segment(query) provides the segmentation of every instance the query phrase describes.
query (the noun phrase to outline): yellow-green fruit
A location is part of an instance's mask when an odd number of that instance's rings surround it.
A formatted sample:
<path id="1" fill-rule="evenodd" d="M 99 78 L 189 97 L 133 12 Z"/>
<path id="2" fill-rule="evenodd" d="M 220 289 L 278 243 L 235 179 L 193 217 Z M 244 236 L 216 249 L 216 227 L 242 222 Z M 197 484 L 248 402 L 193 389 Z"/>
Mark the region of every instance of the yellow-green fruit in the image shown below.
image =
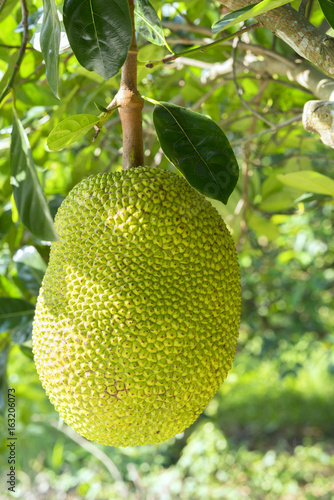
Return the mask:
<path id="1" fill-rule="evenodd" d="M 128 171 L 89 177 L 75 187 L 61 205 L 56 218 L 59 241 L 52 243 L 50 261 L 39 296 L 33 328 L 33 348 L 38 374 L 51 401 L 65 422 L 86 438 L 105 445 L 132 446 L 159 442 L 177 434 L 193 423 L 217 391 L 231 366 L 236 348 L 240 311 L 240 275 L 233 241 L 222 219 L 209 202 L 178 175 L 156 168 L 142 167 Z"/>

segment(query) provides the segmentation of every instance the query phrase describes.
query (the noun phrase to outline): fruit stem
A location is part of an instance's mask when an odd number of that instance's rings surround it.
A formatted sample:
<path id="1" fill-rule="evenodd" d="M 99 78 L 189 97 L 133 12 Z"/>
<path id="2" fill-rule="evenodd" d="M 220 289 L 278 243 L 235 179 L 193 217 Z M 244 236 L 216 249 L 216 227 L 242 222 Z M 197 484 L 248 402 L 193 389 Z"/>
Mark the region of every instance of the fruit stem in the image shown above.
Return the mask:
<path id="1" fill-rule="evenodd" d="M 144 103 L 137 89 L 137 57 L 138 51 L 135 34 L 134 11 L 134 0 L 128 0 L 129 4 L 133 32 L 132 41 L 127 58 L 122 68 L 120 88 L 115 99 L 118 105 L 120 106 L 119 111 L 122 126 L 123 136 L 123 170 L 127 170 L 133 168 L 144 165 L 143 139 L 142 126 L 142 111 Z"/>

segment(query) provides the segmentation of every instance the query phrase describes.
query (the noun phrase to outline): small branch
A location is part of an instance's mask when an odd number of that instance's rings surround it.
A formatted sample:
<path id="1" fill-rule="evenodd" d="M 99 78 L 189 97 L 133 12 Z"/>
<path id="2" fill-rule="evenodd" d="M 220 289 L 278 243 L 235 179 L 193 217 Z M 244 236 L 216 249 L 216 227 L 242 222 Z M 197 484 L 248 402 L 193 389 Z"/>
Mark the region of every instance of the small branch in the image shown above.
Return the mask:
<path id="1" fill-rule="evenodd" d="M 190 46 L 198 45 L 206 45 L 210 43 L 210 39 L 206 38 L 200 39 L 195 39 L 178 38 L 172 37 L 167 39 L 169 45 L 192 45 Z"/>
<path id="2" fill-rule="evenodd" d="M 309 17 L 310 18 L 313 6 L 313 0 L 309 0 L 308 3 L 307 8 L 306 17 L 309 21 Z"/>
<path id="3" fill-rule="evenodd" d="M 142 111 L 144 103 L 137 89 L 137 56 L 138 52 L 135 33 L 134 14 L 134 0 L 128 0 L 130 9 L 133 31 L 132 41 L 127 58 L 122 68 L 120 88 L 114 100 L 114 105 L 120 106 L 119 112 L 122 124 L 123 138 L 123 171 L 132 168 L 144 165 L 143 139 L 142 126 Z"/>
<path id="4" fill-rule="evenodd" d="M 22 47 L 20 46 L 14 45 L 0 44 L 0 47 L 10 49 L 19 49 Z M 26 50 L 34 50 L 34 48 L 32 47 L 26 47 Z"/>
<path id="5" fill-rule="evenodd" d="M 163 27 L 170 30 L 171 31 L 187 31 L 200 34 L 205 36 L 212 37 L 212 33 L 211 29 L 202 27 L 197 25 L 190 24 L 186 24 L 175 22 L 163 21 L 162 24 Z"/>
<path id="6" fill-rule="evenodd" d="M 169 63 L 181 57 L 198 52 L 204 52 L 227 41 L 259 27 L 259 22 L 252 25 L 244 28 L 235 33 L 231 34 L 226 37 L 219 39 L 206 45 L 200 45 L 191 49 L 169 55 L 165 57 L 160 60 L 156 60 L 150 61 L 144 65 L 148 68 L 152 68 L 160 64 L 164 64 Z"/>
<path id="7" fill-rule="evenodd" d="M 194 111 L 201 107 L 202 104 L 214 94 L 214 92 L 226 84 L 225 80 L 221 80 L 223 81 L 220 81 L 211 87 L 211 89 L 201 96 L 201 98 L 196 101 L 191 108 Z"/>
<path id="8" fill-rule="evenodd" d="M 101 130 L 101 128 L 96 125 L 94 125 L 94 127 L 95 133 L 93 137 L 92 142 L 95 142 Z"/>
<path id="9" fill-rule="evenodd" d="M 334 57 L 334 39 L 324 34 L 301 14 L 296 11 L 289 4 L 275 9 L 256 17 L 261 25 L 267 28 L 280 38 L 302 57 L 308 60 L 330 77 L 334 77 L 334 67 L 333 63 Z M 252 0 L 218 0 L 223 4 L 229 8 L 234 10 L 248 6 L 255 2 Z"/>
<path id="10" fill-rule="evenodd" d="M 238 38 L 236 38 L 235 41 L 236 42 L 233 47 L 232 59 L 233 61 L 232 69 L 233 73 L 233 79 L 236 90 L 236 92 L 239 98 L 242 103 L 248 110 L 252 112 L 252 114 L 258 118 L 271 127 L 275 126 L 274 125 L 274 124 L 250 106 L 250 105 L 242 96 L 242 89 L 239 87 L 236 76 L 236 54 Z"/>
<path id="11" fill-rule="evenodd" d="M 248 232 L 247 219 L 247 212 L 249 208 L 249 180 L 252 173 L 251 168 L 251 155 L 253 150 L 251 141 L 248 141 L 242 145 L 243 149 L 243 154 L 242 173 L 243 177 L 242 181 L 242 196 L 243 204 L 241 208 L 241 236 L 238 243 L 238 249 L 241 249 L 246 237 Z M 258 108 L 260 104 L 262 96 L 267 86 L 267 82 L 264 82 L 260 87 L 259 91 L 254 98 L 254 105 Z M 252 121 L 248 130 L 249 136 L 254 135 L 258 118 L 257 113 L 253 113 Z"/>
<path id="12" fill-rule="evenodd" d="M 87 440 L 78 434 L 69 427 L 64 425 L 60 426 L 55 422 L 50 422 L 50 425 L 56 429 L 56 430 L 61 432 L 75 442 L 84 449 L 93 455 L 98 460 L 104 465 L 110 474 L 114 481 L 119 482 L 122 489 L 122 495 L 124 498 L 128 498 L 129 492 L 120 472 L 112 460 L 104 452 L 93 443 Z"/>
<path id="13" fill-rule="evenodd" d="M 137 470 L 134 464 L 130 462 L 127 466 L 127 468 L 129 475 L 130 480 L 132 481 L 135 486 L 138 497 L 136 498 L 144 498 L 145 492 L 144 494 L 145 491 L 142 485 L 141 479 Z"/>
<path id="14" fill-rule="evenodd" d="M 45 66 L 45 62 L 43 61 L 37 66 L 36 67 L 32 73 L 31 73 L 26 77 L 18 81 L 16 85 L 21 85 L 25 83 L 30 80 L 33 76 L 38 74 L 44 67 Z"/>
<path id="15" fill-rule="evenodd" d="M 262 55 L 274 59 L 288 67 L 294 68 L 296 64 L 294 61 L 278 53 L 273 50 L 263 47 L 262 46 L 244 42 L 239 40 L 238 44 L 238 48 L 251 52 L 257 55 Z M 230 41 L 225 44 L 233 47 L 233 41 Z"/>
<path id="16" fill-rule="evenodd" d="M 301 2 L 298 9 L 298 12 L 305 17 L 306 15 L 306 7 L 309 1 L 310 0 L 301 0 Z"/>
<path id="17" fill-rule="evenodd" d="M 280 129 L 292 124 L 297 121 L 301 121 L 303 116 L 302 113 L 301 113 L 283 122 L 279 123 L 268 129 L 259 132 L 244 138 L 235 140 L 234 141 L 230 141 L 230 144 L 233 145 L 241 144 L 248 141 L 261 136 L 268 133 L 275 133 Z"/>
<path id="18" fill-rule="evenodd" d="M 20 0 L 21 3 L 22 17 L 23 36 L 17 60 L 16 61 L 13 72 L 7 84 L 3 90 L 0 96 L 0 104 L 11 90 L 16 76 L 19 71 L 22 62 L 24 57 L 27 44 L 29 40 L 28 19 L 29 14 L 27 9 L 26 0 Z"/>
<path id="19" fill-rule="evenodd" d="M 242 42 L 239 42 L 237 47 L 248 52 L 241 61 L 236 64 L 236 74 L 243 73 L 245 69 L 259 75 L 263 75 L 266 78 L 271 75 L 284 75 L 291 82 L 295 81 L 301 86 L 300 90 L 311 92 L 314 96 L 322 100 L 334 100 L 334 79 L 330 78 L 306 61 L 300 62 L 300 60 L 294 61 L 262 47 Z M 233 73 L 233 59 L 231 58 L 221 63 L 214 63 L 207 67 L 208 71 L 205 77 L 201 79 L 202 83 L 206 84 L 215 79 L 222 76 L 227 80 L 229 76 L 228 75 Z M 255 54 L 263 56 L 263 59 L 256 58 Z M 232 45 L 232 42 L 227 42 L 228 45 Z"/>

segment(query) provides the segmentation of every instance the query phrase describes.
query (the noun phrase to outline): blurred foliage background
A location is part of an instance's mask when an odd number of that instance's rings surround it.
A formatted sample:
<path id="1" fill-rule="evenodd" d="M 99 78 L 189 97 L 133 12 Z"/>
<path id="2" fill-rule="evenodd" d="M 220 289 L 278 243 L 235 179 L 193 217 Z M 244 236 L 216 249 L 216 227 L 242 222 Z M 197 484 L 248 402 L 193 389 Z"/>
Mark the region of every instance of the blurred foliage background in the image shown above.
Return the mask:
<path id="1" fill-rule="evenodd" d="M 0 367 L 3 415 L 0 423 L 2 436 L 7 436 L 7 386 L 16 390 L 17 482 L 15 495 L 7 492 L 8 454 L 5 438 L 1 442 L 0 471 L 0 499 L 91 500 L 120 499 L 136 500 L 259 499 L 315 499 L 332 500 L 334 496 L 334 317 L 333 313 L 334 281 L 333 196 L 284 185 L 276 175 L 313 170 L 330 177 L 333 171 L 334 151 L 322 143 L 319 137 L 304 130 L 300 115 L 304 105 L 314 95 L 283 75 L 258 74 L 244 67 L 233 77 L 232 71 L 222 74 L 215 65 L 229 60 L 242 61 L 245 49 L 234 50 L 228 43 L 149 70 L 143 63 L 166 56 L 166 48 L 149 44 L 139 36 L 138 90 L 149 98 L 173 102 L 205 114 L 217 122 L 226 133 L 238 158 L 241 170 L 239 183 L 227 206 L 214 203 L 231 229 L 239 253 L 243 288 L 243 307 L 239 342 L 233 369 L 218 393 L 191 428 L 160 445 L 118 449 L 89 443 L 59 421 L 40 384 L 31 355 L 31 324 L 34 306 L 49 255 L 49 243 L 36 239 L 19 221 L 11 191 L 9 152 L 12 118 L 12 94 L 2 103 L 0 121 Z M 121 168 L 122 136 L 118 114 L 113 116 L 93 143 L 91 134 L 70 148 L 56 153 L 46 150 L 46 137 L 61 119 L 76 113 L 97 113 L 94 102 L 107 106 L 119 88 L 119 74 L 107 82 L 81 67 L 66 44 L 60 58 L 60 101 L 54 97 L 47 83 L 42 55 L 37 49 L 38 23 L 43 7 L 42 0 L 29 0 L 30 34 L 36 36 L 30 42 L 15 83 L 16 108 L 28 136 L 39 178 L 53 216 L 65 196 L 74 185 L 87 175 Z M 170 3 L 154 0 L 153 4 L 161 18 L 169 44 L 178 52 L 209 42 L 211 25 L 220 18 L 224 10 L 219 2 L 198 0 Z M 0 14 L 0 73 L 3 86 L 17 56 L 22 36 L 20 3 L 16 0 L 7 0 Z M 144 110 L 144 137 L 146 164 L 173 169 L 161 153 L 152 122 L 152 106 L 147 103 Z M 242 42 L 260 46 L 290 59 L 296 58 L 295 51 L 264 28 L 259 28 L 243 36 Z M 309 3 L 308 15 L 310 22 L 319 27 L 323 25 L 324 17 L 317 1 Z M 276 126 L 296 116 L 296 121 L 271 131 L 255 110 Z M 242 97 L 251 107 L 242 102 L 236 87 L 242 88 Z M 291 2 L 297 9 L 300 2 Z"/>

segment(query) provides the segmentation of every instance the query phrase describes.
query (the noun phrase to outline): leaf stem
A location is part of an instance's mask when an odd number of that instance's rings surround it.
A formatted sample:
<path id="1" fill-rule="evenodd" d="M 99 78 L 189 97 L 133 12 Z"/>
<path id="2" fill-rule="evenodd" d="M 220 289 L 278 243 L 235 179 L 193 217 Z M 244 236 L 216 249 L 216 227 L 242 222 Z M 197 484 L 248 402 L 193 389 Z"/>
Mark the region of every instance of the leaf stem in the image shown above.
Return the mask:
<path id="1" fill-rule="evenodd" d="M 12 89 L 15 78 L 19 70 L 24 57 L 27 44 L 29 40 L 28 17 L 29 14 L 26 3 L 26 0 L 20 0 L 21 5 L 22 17 L 23 36 L 22 41 L 19 52 L 16 62 L 14 66 L 13 72 L 8 82 L 2 92 L 0 96 L 0 104 Z"/>
<path id="2" fill-rule="evenodd" d="M 128 0 L 132 23 L 133 34 L 132 41 L 127 58 L 122 68 L 120 88 L 112 103 L 108 107 L 117 105 L 120 106 L 119 111 L 122 125 L 123 137 L 123 171 L 132 168 L 144 165 L 143 139 L 142 126 L 142 111 L 144 103 L 137 89 L 137 57 L 138 51 L 135 34 L 134 11 L 134 0 Z"/>
<path id="3" fill-rule="evenodd" d="M 235 33 L 229 35 L 223 38 L 221 38 L 215 41 L 205 45 L 200 45 L 195 47 L 191 49 L 169 55 L 165 57 L 160 60 L 154 60 L 147 63 L 144 65 L 148 68 L 152 68 L 160 64 L 165 64 L 173 61 L 180 57 L 187 56 L 194 53 L 199 52 L 204 52 L 227 41 L 259 27 L 260 25 L 259 23 L 255 23 L 242 29 Z"/>

